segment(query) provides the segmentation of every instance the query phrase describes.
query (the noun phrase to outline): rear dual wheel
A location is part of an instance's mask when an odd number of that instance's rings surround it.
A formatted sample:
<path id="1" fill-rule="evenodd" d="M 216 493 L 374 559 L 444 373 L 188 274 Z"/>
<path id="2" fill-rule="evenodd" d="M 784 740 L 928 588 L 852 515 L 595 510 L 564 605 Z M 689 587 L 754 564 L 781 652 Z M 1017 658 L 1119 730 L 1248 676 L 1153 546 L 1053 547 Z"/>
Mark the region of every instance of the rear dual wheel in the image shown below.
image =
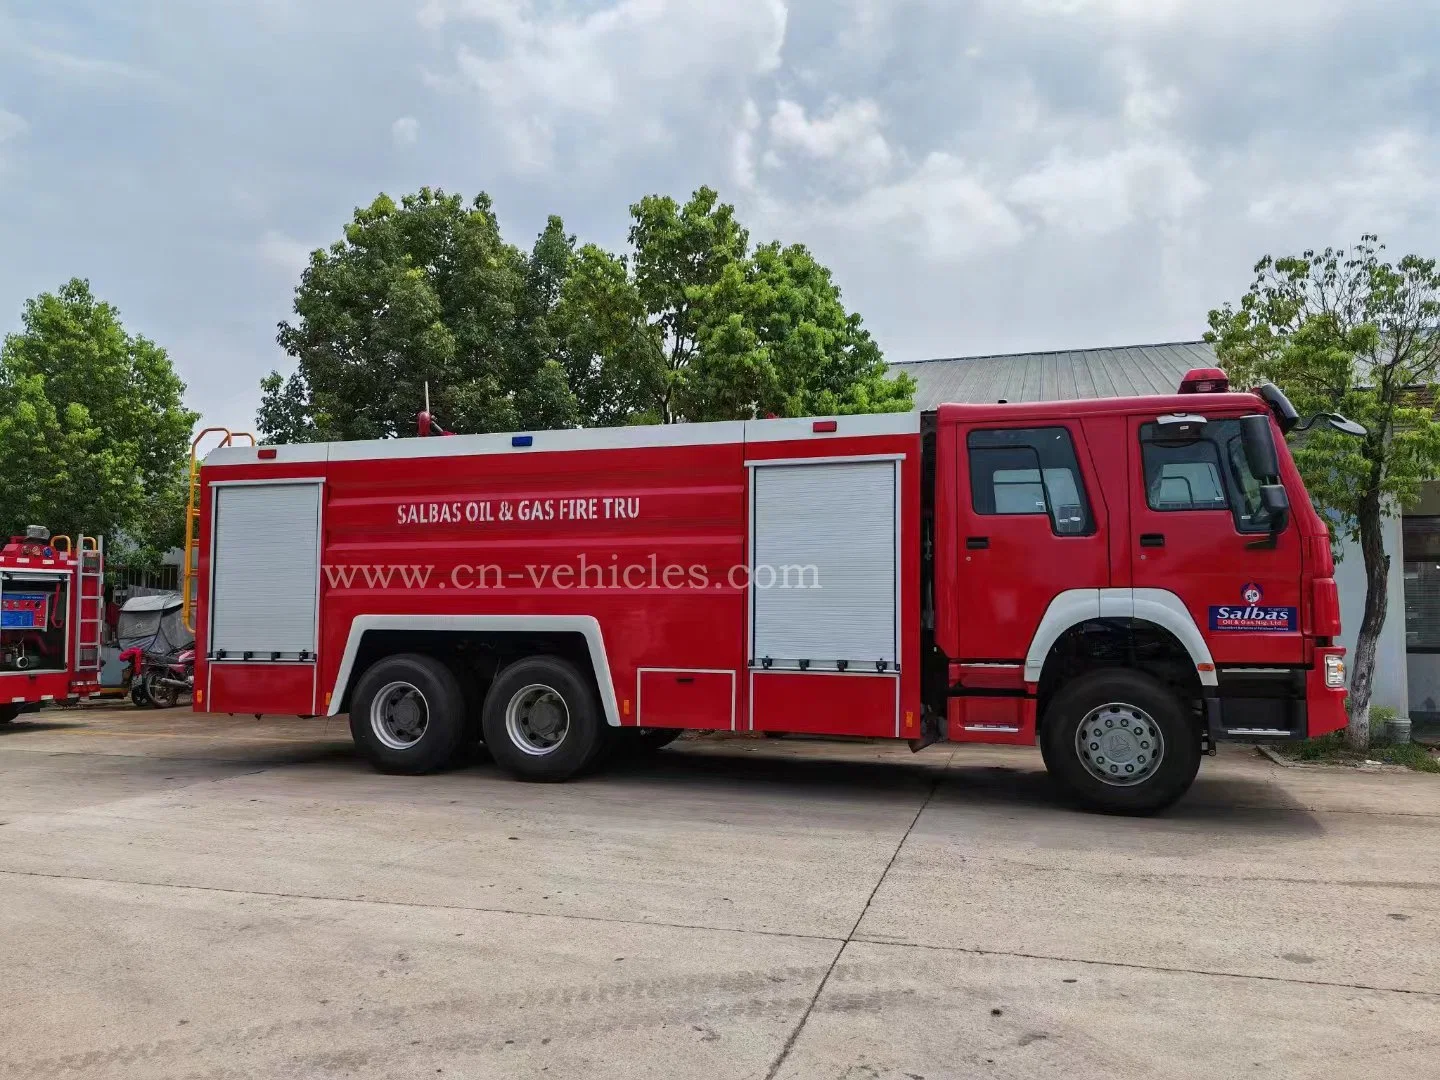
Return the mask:
<path id="1" fill-rule="evenodd" d="M 16 719 L 20 712 L 20 707 L 17 703 L 0 704 L 0 724 L 7 724 Z"/>
<path id="2" fill-rule="evenodd" d="M 417 654 L 404 654 L 380 659 L 361 678 L 351 703 L 350 726 L 357 748 L 379 771 L 417 775 L 439 769 L 459 759 L 478 737 L 499 766 L 521 779 L 541 781 L 567 780 L 596 765 L 608 748 L 634 755 L 657 751 L 683 733 L 675 729 L 609 729 L 590 678 L 566 660 L 544 655 L 517 660 L 497 674 L 484 696 L 478 733 L 473 722 L 474 700 L 451 669 L 437 659 Z"/>
<path id="3" fill-rule="evenodd" d="M 516 661 L 499 673 L 488 691 L 482 713 L 483 739 L 498 765 L 521 779 L 543 781 L 563 780 L 575 776 L 596 763 L 606 746 L 607 731 L 592 685 L 571 663 L 554 656 L 537 656 Z"/>
<path id="4" fill-rule="evenodd" d="M 371 666 L 360 680 L 351 703 L 350 727 L 357 749 L 378 771 L 414 775 L 438 770 L 459 756 L 467 729 L 464 693 L 456 676 L 443 662 L 421 654 L 402 654 L 384 658 Z"/>

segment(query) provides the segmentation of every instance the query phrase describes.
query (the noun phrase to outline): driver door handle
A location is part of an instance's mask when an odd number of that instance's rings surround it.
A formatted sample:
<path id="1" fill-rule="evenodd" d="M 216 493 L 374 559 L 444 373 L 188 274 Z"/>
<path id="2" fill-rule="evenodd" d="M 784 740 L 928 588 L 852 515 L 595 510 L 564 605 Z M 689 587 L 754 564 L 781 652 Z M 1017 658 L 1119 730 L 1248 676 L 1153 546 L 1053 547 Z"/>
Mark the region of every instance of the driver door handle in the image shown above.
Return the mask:
<path id="1" fill-rule="evenodd" d="M 989 536 L 972 536 L 966 538 L 966 548 L 969 550 L 976 550 L 987 549 L 989 546 Z"/>
<path id="2" fill-rule="evenodd" d="M 1158 533 L 1141 534 L 1139 541 L 1141 547 L 1154 547 L 1159 548 L 1165 546 L 1165 538 L 1164 534 Z"/>

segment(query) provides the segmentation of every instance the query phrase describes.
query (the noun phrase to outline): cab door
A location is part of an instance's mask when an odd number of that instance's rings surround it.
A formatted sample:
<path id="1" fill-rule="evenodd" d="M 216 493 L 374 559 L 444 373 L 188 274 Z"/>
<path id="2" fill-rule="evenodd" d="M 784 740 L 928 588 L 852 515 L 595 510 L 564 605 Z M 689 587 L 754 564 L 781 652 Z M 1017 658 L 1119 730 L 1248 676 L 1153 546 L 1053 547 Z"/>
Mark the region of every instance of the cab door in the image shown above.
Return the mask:
<path id="1" fill-rule="evenodd" d="M 1131 569 L 1134 588 L 1164 590 L 1179 598 L 1206 639 L 1216 664 L 1298 664 L 1304 660 L 1301 627 L 1301 539 L 1292 520 L 1276 533 L 1260 500 L 1260 481 L 1250 473 L 1237 418 L 1151 414 L 1130 416 Z"/>
<path id="2" fill-rule="evenodd" d="M 1067 590 L 1104 588 L 1110 584 L 1106 507 L 1078 423 L 1063 421 L 1041 426 L 1014 427 L 982 423 L 960 424 L 957 438 L 958 656 L 958 661 L 1021 665 L 1040 621 L 1054 597 Z"/>

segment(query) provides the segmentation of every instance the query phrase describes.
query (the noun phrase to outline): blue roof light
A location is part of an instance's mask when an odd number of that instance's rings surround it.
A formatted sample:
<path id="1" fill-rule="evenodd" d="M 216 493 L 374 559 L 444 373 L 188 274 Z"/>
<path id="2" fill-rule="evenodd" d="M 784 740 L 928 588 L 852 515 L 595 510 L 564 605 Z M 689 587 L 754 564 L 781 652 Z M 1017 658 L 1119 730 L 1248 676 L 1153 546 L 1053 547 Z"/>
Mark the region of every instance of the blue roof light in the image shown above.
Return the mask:
<path id="1" fill-rule="evenodd" d="M 533 441 L 533 436 L 529 435 L 513 435 L 511 441 L 512 447 L 528 447 L 532 445 Z"/>

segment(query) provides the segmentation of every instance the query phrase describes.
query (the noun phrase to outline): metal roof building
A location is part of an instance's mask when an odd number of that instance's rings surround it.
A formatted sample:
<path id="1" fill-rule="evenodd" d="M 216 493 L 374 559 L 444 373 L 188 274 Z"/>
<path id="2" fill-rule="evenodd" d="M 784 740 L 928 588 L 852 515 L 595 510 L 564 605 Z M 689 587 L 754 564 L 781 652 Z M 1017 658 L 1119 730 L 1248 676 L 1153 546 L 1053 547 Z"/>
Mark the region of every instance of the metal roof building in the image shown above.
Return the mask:
<path id="1" fill-rule="evenodd" d="M 931 410 L 943 403 L 1024 402 L 1170 394 L 1178 389 L 1182 376 L 1191 369 L 1218 365 L 1211 345 L 1197 341 L 1134 346 L 966 357 L 891 364 L 892 373 L 906 372 L 916 380 L 915 408 Z"/>

